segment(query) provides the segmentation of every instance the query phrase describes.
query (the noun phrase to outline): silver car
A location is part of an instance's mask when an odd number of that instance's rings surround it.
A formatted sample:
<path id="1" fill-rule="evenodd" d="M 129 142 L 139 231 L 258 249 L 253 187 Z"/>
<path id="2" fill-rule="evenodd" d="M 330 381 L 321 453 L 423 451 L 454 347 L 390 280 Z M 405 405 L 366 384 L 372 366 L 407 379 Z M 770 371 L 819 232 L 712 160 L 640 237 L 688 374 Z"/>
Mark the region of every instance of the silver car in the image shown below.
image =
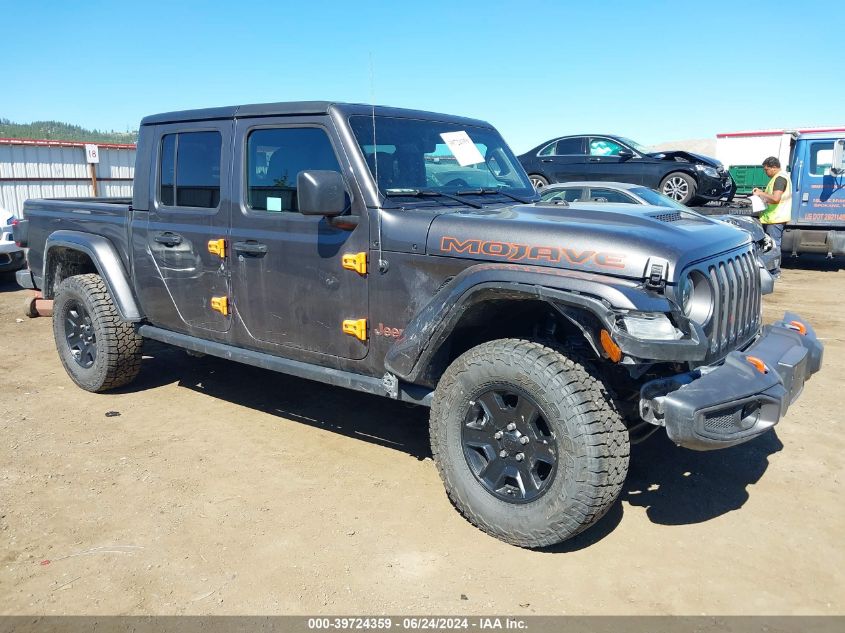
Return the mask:
<path id="1" fill-rule="evenodd" d="M 24 250 L 16 245 L 13 238 L 12 225 L 15 219 L 14 216 L 9 217 L 8 213 L 0 209 L 0 222 L 2 222 L 2 226 L 0 226 L 0 273 L 7 273 L 16 271 L 26 266 L 26 262 Z"/>
<path id="2" fill-rule="evenodd" d="M 652 205 L 670 208 L 680 212 L 695 212 L 694 210 L 663 194 L 641 185 L 617 182 L 595 181 L 574 181 L 548 185 L 540 191 L 542 202 L 564 201 L 568 203 L 579 202 L 597 202 Z M 757 219 L 750 216 L 721 214 L 723 215 L 707 215 L 711 218 L 732 224 L 748 232 L 757 246 L 757 258 L 768 271 L 778 269 L 780 261 L 780 253 Z"/>

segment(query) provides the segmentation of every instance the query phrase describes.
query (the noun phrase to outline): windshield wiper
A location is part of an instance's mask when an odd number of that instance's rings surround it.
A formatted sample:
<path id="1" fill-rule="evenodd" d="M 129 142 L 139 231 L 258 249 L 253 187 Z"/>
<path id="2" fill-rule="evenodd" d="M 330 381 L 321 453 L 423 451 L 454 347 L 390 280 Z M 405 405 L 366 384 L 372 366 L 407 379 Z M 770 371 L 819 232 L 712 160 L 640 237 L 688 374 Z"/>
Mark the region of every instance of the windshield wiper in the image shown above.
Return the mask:
<path id="1" fill-rule="evenodd" d="M 479 189 L 465 190 L 461 190 L 456 192 L 457 195 L 488 195 L 499 194 L 526 205 L 534 201 L 510 194 L 498 188 L 477 188 Z"/>
<path id="2" fill-rule="evenodd" d="M 389 197 L 399 197 L 403 196 L 416 197 L 444 197 L 475 208 L 480 209 L 483 205 L 471 201 L 465 200 L 454 195 L 438 191 L 426 189 L 400 188 L 390 189 L 385 190 L 385 195 Z"/>

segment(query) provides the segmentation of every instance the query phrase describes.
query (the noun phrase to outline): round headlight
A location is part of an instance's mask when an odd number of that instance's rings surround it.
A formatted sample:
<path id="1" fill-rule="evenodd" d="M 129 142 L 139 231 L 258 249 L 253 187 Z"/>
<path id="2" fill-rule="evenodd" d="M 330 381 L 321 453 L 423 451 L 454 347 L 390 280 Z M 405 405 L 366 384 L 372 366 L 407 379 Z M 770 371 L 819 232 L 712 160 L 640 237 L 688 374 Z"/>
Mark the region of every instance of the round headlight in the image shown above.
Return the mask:
<path id="1" fill-rule="evenodd" d="M 680 301 L 684 314 L 690 319 L 702 325 L 706 324 L 712 313 L 713 294 L 709 281 L 705 275 L 698 271 L 694 271 L 685 276 L 680 286 Z"/>

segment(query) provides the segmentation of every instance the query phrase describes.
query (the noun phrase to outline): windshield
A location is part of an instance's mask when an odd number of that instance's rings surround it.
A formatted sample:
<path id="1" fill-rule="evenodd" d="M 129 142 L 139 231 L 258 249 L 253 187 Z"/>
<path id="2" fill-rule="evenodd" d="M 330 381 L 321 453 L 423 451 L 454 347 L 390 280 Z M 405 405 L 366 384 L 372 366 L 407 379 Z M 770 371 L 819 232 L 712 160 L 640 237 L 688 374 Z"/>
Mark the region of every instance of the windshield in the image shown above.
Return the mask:
<path id="1" fill-rule="evenodd" d="M 639 152 L 645 154 L 650 152 L 649 148 L 630 139 L 623 137 L 619 137 L 619 141 L 620 140 L 635 150 Z"/>
<path id="2" fill-rule="evenodd" d="M 644 200 L 648 204 L 657 206 L 668 207 L 687 212 L 689 208 L 677 201 L 663 194 L 651 189 L 643 187 L 631 189 L 631 193 L 635 194 Z"/>
<path id="3" fill-rule="evenodd" d="M 491 189 L 532 198 L 536 193 L 523 169 L 497 131 L 491 128 L 467 126 L 458 123 L 379 116 L 375 117 L 375 143 L 373 129 L 373 116 L 353 115 L 349 120 L 353 132 L 382 194 L 395 196 L 405 190 L 450 193 L 468 193 L 468 190 Z"/>

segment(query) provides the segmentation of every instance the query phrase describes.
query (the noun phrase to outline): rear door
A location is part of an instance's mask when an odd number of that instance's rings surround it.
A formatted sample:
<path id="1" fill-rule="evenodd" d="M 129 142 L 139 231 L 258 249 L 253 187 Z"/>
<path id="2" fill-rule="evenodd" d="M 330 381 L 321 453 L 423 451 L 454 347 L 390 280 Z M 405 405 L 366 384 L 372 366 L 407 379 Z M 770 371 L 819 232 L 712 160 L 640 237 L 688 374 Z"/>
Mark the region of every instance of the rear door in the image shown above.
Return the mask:
<path id="1" fill-rule="evenodd" d="M 793 215 L 791 224 L 844 226 L 845 222 L 845 177 L 832 175 L 830 169 L 833 157 L 833 140 L 805 140 L 797 158 L 797 167 L 792 174 L 793 186 Z"/>
<path id="2" fill-rule="evenodd" d="M 584 165 L 586 157 L 584 151 L 584 137 L 566 137 L 548 145 L 538 153 L 538 160 L 542 170 L 551 182 L 565 182 L 573 180 L 584 180 Z"/>
<path id="3" fill-rule="evenodd" d="M 368 352 L 368 342 L 343 331 L 344 322 L 357 322 L 368 317 L 368 297 L 367 274 L 344 268 L 343 255 L 366 257 L 368 243 L 365 220 L 355 230 L 336 228 L 327 217 L 301 215 L 297 208 L 297 176 L 303 170 L 323 170 L 344 171 L 340 165 L 346 164 L 330 118 L 326 116 L 245 119 L 237 121 L 234 163 L 235 197 L 231 231 L 232 273 L 236 310 L 245 327 L 251 346 L 289 357 L 302 357 L 301 351 L 353 359 L 362 359 Z M 347 181 L 351 205 L 360 204 L 360 195 L 356 195 Z M 367 210 L 352 207 L 365 219 Z"/>
<path id="4" fill-rule="evenodd" d="M 201 335 L 205 332 L 227 332 L 231 326 L 228 308 L 229 283 L 223 257 L 209 250 L 209 243 L 226 238 L 229 222 L 229 172 L 233 121 L 210 121 L 157 126 L 156 131 L 156 146 L 153 152 L 153 170 L 150 180 L 151 200 L 146 222 L 136 227 L 133 237 L 136 258 L 147 280 L 140 290 L 149 315 L 155 324 L 169 329 Z"/>

